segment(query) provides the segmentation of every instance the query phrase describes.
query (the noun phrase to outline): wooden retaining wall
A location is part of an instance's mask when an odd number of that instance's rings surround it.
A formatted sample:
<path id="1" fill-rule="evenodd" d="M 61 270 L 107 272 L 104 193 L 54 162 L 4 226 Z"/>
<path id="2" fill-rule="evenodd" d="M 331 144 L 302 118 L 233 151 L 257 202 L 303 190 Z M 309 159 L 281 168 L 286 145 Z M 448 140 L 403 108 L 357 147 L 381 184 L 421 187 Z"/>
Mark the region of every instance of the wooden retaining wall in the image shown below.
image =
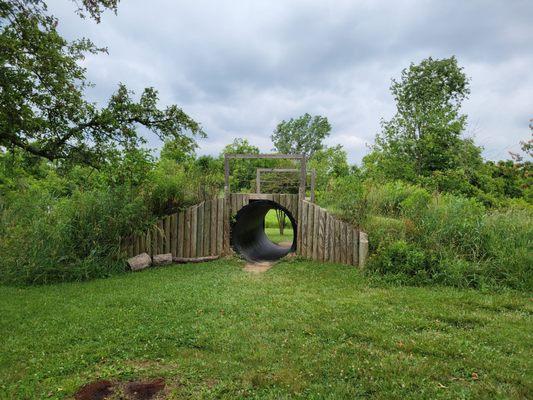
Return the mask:
<path id="1" fill-rule="evenodd" d="M 298 254 L 305 258 L 318 261 L 339 263 L 357 266 L 363 266 L 366 260 L 368 253 L 368 239 L 366 233 L 359 230 L 351 225 L 336 218 L 326 210 L 315 204 L 305 200 L 301 203 L 301 210 L 300 221 L 298 225 L 298 231 L 299 237 L 297 249 Z"/>
<path id="2" fill-rule="evenodd" d="M 154 226 L 145 233 L 126 238 L 122 242 L 123 251 L 130 257 L 146 252 L 151 256 L 158 254 L 172 253 L 173 257 L 192 258 L 227 254 L 231 252 L 229 244 L 229 220 L 239 209 L 248 204 L 250 200 L 265 199 L 274 201 L 283 206 L 292 214 L 297 223 L 297 253 L 303 257 L 318 261 L 333 262 L 357 266 L 363 266 L 368 253 L 368 241 L 365 233 L 338 219 L 319 206 L 306 200 L 299 203 L 297 194 L 231 194 L 229 199 L 220 198 L 211 200 L 192 206 L 181 212 L 166 216 L 158 221 Z M 226 213 L 226 203 L 230 212 Z"/>
<path id="3" fill-rule="evenodd" d="M 223 227 L 224 223 L 224 198 L 217 198 L 192 206 L 178 213 L 166 216 L 158 221 L 155 225 L 144 234 L 137 235 L 124 239 L 122 246 L 128 257 L 145 252 L 152 256 L 156 254 L 172 253 L 173 257 L 191 258 L 222 254 L 224 241 Z"/>

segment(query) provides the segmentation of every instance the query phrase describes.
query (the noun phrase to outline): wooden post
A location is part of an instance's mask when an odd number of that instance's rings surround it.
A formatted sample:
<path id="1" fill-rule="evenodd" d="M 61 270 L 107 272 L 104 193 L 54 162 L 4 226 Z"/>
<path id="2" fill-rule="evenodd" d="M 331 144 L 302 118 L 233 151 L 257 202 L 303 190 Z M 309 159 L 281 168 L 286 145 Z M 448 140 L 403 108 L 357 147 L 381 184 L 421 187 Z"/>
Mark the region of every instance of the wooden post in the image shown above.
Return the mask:
<path id="1" fill-rule="evenodd" d="M 230 239 L 229 241 L 230 227 L 230 183 L 229 178 L 230 174 L 229 163 L 229 158 L 226 153 L 224 157 L 225 173 L 224 200 L 224 213 L 223 236 L 222 241 L 223 245 L 222 252 L 225 253 L 229 253 L 229 247 Z"/>
<path id="2" fill-rule="evenodd" d="M 204 256 L 203 255 L 204 232 L 204 214 L 205 202 L 201 202 L 198 208 L 197 217 L 197 234 L 196 257 Z"/>
<path id="3" fill-rule="evenodd" d="M 228 203 L 223 199 L 218 199 L 217 210 L 217 217 L 218 221 L 217 226 L 217 255 L 222 255 L 223 251 L 224 232 L 223 231 L 225 223 L 225 216 L 228 211 L 224 209 Z M 227 220 L 229 228 L 229 217 Z M 229 239 L 228 242 L 229 245 Z"/>
<path id="4" fill-rule="evenodd" d="M 300 177 L 299 194 L 300 200 L 305 200 L 306 192 L 306 156 L 302 154 L 300 162 Z"/>
<path id="5" fill-rule="evenodd" d="M 206 256 L 210 255 L 210 248 L 211 224 L 212 226 L 211 219 L 211 209 L 212 201 L 207 199 L 204 203 L 204 220 L 203 237 L 203 252 L 202 256 Z"/>
<path id="6" fill-rule="evenodd" d="M 164 221 L 164 227 L 163 229 L 165 237 L 164 248 L 164 253 L 171 253 L 171 235 L 170 233 L 171 229 L 171 225 L 170 216 L 165 216 Z"/>
<path id="7" fill-rule="evenodd" d="M 209 255 L 217 255 L 216 248 L 217 238 L 216 238 L 219 221 L 217 215 L 218 211 L 217 206 L 218 202 L 218 198 L 211 201 L 211 218 L 210 222 L 211 226 L 210 243 L 210 250 Z"/>
<path id="8" fill-rule="evenodd" d="M 369 249 L 368 241 L 368 237 L 366 233 L 360 230 L 359 235 L 359 267 L 362 268 L 364 267 L 368 254 L 368 247 Z"/>
<path id="9" fill-rule="evenodd" d="M 297 241 L 297 245 L 300 249 L 300 254 L 304 255 L 305 250 L 304 248 L 303 231 L 304 233 L 302 221 L 303 217 L 303 205 L 305 198 L 306 174 L 306 160 L 304 154 L 300 160 L 300 176 L 298 198 L 298 220 Z"/>
<path id="10" fill-rule="evenodd" d="M 316 175 L 316 169 L 312 169 L 311 172 L 310 192 L 310 200 L 313 204 L 315 201 L 315 193 Z"/>
<path id="11" fill-rule="evenodd" d="M 256 172 L 256 193 L 259 194 L 261 193 L 261 184 L 260 180 L 261 178 L 261 174 L 260 169 L 257 169 Z"/>
<path id="12" fill-rule="evenodd" d="M 177 257 L 183 257 L 184 255 L 185 233 L 185 213 L 184 211 L 180 211 L 178 215 L 178 233 L 177 237 L 178 237 L 177 253 Z"/>
<path id="13" fill-rule="evenodd" d="M 178 222 L 178 217 L 177 213 L 175 213 L 171 215 L 170 220 L 171 227 L 170 231 L 171 245 L 171 252 L 173 256 L 177 256 L 177 237 L 178 227 L 177 220 Z"/>

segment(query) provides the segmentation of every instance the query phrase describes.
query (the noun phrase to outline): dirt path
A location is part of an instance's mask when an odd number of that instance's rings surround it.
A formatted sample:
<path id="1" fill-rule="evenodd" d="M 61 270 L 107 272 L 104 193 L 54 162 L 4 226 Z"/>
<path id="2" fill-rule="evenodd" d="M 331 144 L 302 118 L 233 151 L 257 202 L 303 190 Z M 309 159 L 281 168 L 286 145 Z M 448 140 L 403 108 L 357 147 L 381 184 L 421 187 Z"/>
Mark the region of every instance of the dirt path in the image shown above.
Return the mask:
<path id="1" fill-rule="evenodd" d="M 243 270 L 247 272 L 256 273 L 261 273 L 265 272 L 270 269 L 273 265 L 272 263 L 266 262 L 262 262 L 258 263 L 248 263 L 245 265 Z"/>

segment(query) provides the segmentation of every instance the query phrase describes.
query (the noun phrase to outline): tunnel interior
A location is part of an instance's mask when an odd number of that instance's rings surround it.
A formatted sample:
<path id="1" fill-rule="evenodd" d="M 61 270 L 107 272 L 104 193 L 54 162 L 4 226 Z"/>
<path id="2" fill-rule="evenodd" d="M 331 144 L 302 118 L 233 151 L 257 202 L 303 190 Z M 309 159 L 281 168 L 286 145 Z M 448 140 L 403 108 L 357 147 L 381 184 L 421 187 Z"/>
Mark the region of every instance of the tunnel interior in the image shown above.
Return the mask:
<path id="1" fill-rule="evenodd" d="M 231 245 L 235 251 L 247 260 L 252 262 L 271 261 L 277 260 L 296 250 L 296 234 L 297 236 L 296 222 L 290 211 L 278 203 L 268 200 L 253 200 L 248 204 L 241 208 L 237 213 L 231 225 Z M 293 229 L 292 246 L 281 246 L 271 241 L 265 232 L 265 216 L 271 210 L 280 210 L 284 212 L 292 225 Z"/>

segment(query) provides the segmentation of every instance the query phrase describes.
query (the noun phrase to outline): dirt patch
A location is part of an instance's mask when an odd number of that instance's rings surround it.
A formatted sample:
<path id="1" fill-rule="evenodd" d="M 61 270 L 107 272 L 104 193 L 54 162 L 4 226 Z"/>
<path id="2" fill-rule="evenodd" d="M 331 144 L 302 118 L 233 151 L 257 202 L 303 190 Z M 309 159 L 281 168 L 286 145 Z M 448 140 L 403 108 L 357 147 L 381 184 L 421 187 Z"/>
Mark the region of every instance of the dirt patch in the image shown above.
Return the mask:
<path id="1" fill-rule="evenodd" d="M 120 399 L 137 400 L 155 400 L 160 393 L 165 389 L 165 381 L 162 377 L 148 381 L 136 381 L 124 383 L 101 380 L 87 384 L 80 388 L 75 395 L 75 400 L 102 400 L 114 398 L 118 395 Z M 123 393 L 125 397 L 121 397 Z"/>
<path id="2" fill-rule="evenodd" d="M 114 384 L 111 382 L 106 380 L 100 380 L 85 385 L 78 390 L 75 395 L 75 400 L 104 400 L 113 393 L 113 388 Z"/>
<path id="3" fill-rule="evenodd" d="M 282 247 L 286 247 L 288 248 L 292 246 L 293 242 L 291 241 L 282 241 L 278 243 L 277 244 Z"/>
<path id="4" fill-rule="evenodd" d="M 165 388 L 165 382 L 163 378 L 159 378 L 151 381 L 137 382 L 131 382 L 126 385 L 124 390 L 126 395 L 135 400 L 148 400 L 152 399 L 160 392 Z"/>
<path id="5" fill-rule="evenodd" d="M 270 269 L 273 265 L 272 263 L 266 262 L 260 262 L 258 263 L 247 263 L 244 267 L 244 271 L 254 273 L 261 273 L 265 272 Z"/>

